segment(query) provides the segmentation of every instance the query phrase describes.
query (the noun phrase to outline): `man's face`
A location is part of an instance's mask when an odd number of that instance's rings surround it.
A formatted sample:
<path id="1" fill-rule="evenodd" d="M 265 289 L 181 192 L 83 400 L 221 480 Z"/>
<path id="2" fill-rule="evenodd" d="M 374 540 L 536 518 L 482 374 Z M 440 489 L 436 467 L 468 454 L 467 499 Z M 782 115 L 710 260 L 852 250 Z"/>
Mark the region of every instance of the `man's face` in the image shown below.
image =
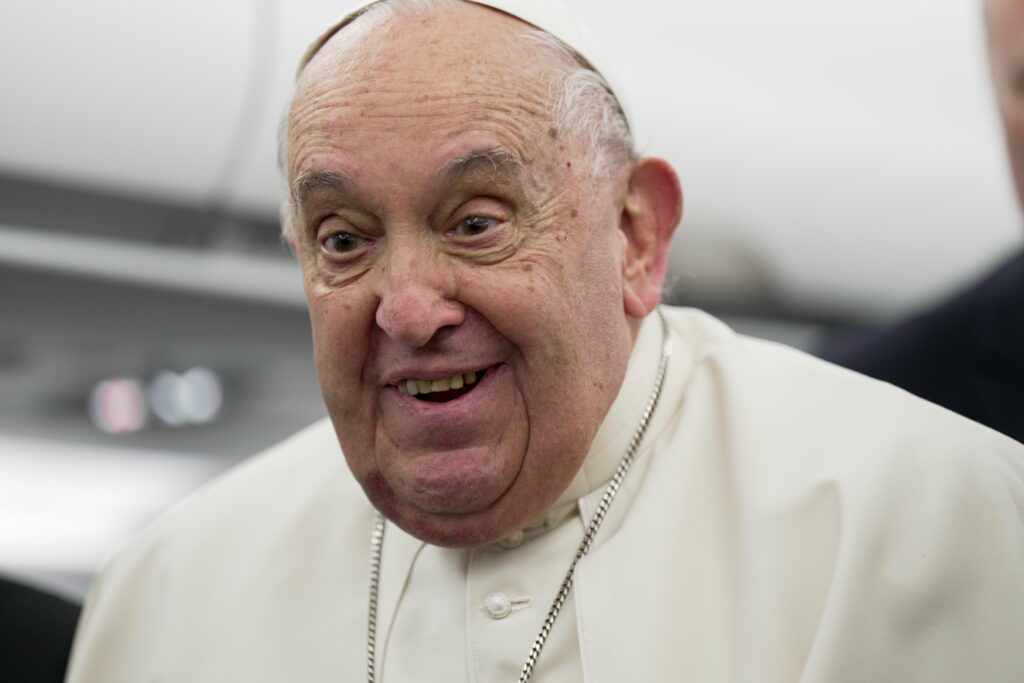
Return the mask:
<path id="1" fill-rule="evenodd" d="M 307 68 L 290 112 L 288 174 L 294 190 L 294 247 L 302 266 L 311 316 L 317 369 L 324 398 L 350 468 L 375 506 L 413 535 L 440 545 L 474 546 L 501 538 L 539 516 L 572 481 L 622 381 L 637 323 L 624 314 L 622 269 L 625 240 L 618 226 L 626 190 L 625 167 L 612 180 L 593 178 L 581 143 L 553 126 L 549 110 L 551 83 L 568 66 L 521 36 L 527 25 L 502 14 L 468 3 L 455 9 L 384 20 L 367 15 L 335 36 Z"/>
<path id="2" fill-rule="evenodd" d="M 999 108 L 1003 121 L 1011 166 L 1019 200 L 1024 204 L 1024 0 L 989 0 L 986 4 L 986 19 L 991 71 Z"/>

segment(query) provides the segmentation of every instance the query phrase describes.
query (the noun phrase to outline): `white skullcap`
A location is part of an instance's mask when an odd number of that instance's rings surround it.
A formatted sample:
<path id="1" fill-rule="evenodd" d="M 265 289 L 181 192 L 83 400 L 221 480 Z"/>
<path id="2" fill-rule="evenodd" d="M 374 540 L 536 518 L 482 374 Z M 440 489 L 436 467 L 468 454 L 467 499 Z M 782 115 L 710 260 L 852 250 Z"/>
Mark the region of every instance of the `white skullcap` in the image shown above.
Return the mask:
<path id="1" fill-rule="evenodd" d="M 602 76 L 616 98 L 630 128 L 635 130 L 628 105 L 624 98 L 625 90 L 601 52 L 596 37 L 568 7 L 559 0 L 464 0 L 496 9 L 518 18 L 554 36 L 573 49 L 598 73 Z M 342 28 L 379 0 L 365 0 L 329 26 L 319 37 L 310 44 L 300 61 L 298 69 L 299 74 L 329 39 Z"/>

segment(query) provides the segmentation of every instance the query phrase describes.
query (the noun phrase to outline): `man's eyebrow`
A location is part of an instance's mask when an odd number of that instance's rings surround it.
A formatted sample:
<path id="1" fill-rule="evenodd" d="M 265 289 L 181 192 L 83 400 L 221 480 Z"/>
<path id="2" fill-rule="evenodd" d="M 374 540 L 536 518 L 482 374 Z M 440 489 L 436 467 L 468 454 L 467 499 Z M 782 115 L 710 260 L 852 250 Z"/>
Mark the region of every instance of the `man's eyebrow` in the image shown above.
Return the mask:
<path id="1" fill-rule="evenodd" d="M 437 176 L 444 180 L 451 180 L 477 170 L 485 170 L 495 174 L 509 176 L 518 174 L 524 166 L 521 160 L 509 150 L 502 148 L 491 148 L 480 150 L 475 150 L 446 162 L 438 169 Z M 341 170 L 320 170 L 301 174 L 291 185 L 292 196 L 299 206 L 318 190 L 325 189 L 336 192 L 353 192 L 356 184 L 350 175 Z"/>
<path id="2" fill-rule="evenodd" d="M 493 174 L 507 176 L 516 175 L 522 171 L 524 164 L 515 154 L 504 148 L 489 148 L 491 149 L 475 150 L 457 158 L 449 160 L 440 167 L 437 174 L 439 178 L 449 181 L 478 170 L 488 171 Z"/>
<path id="3" fill-rule="evenodd" d="M 331 190 L 335 192 L 351 191 L 355 188 L 355 183 L 351 176 L 342 171 L 330 171 L 322 170 L 302 174 L 292 184 L 292 196 L 295 200 L 296 205 L 300 206 L 313 194 L 318 190 L 323 189 Z"/>

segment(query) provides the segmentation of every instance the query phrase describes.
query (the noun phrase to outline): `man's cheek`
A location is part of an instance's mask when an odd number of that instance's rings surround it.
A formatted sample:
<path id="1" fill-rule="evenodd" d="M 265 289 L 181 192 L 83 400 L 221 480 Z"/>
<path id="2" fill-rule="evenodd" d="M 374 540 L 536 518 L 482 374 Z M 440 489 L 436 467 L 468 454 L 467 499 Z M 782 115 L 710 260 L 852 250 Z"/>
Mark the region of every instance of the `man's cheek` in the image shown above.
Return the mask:
<path id="1" fill-rule="evenodd" d="M 357 415 L 364 417 L 371 412 L 369 404 L 371 387 L 363 379 L 362 345 L 358 341 L 339 337 L 334 328 L 330 326 L 318 326 L 314 323 L 314 356 L 317 374 L 322 394 L 330 415 L 337 421 L 342 420 L 350 423 Z"/>
<path id="2" fill-rule="evenodd" d="M 315 342 L 340 346 L 350 350 L 353 356 L 357 350 L 364 348 L 372 327 L 375 311 L 371 298 L 362 295 L 354 290 L 339 290 L 323 285 L 318 285 L 311 291 L 308 301 L 309 314 Z"/>
<path id="3" fill-rule="evenodd" d="M 529 249 L 524 249 L 513 258 L 494 265 L 466 268 L 460 273 L 459 290 L 464 301 L 480 310 L 491 311 L 497 304 L 510 315 L 489 315 L 489 320 L 493 325 L 503 319 L 510 320 L 521 303 L 529 311 L 556 303 L 561 298 L 552 298 L 553 294 L 563 295 L 568 288 L 568 276 L 562 259 L 566 258 L 565 254 L 554 245 L 540 245 Z M 482 298 L 486 301 L 477 301 Z"/>

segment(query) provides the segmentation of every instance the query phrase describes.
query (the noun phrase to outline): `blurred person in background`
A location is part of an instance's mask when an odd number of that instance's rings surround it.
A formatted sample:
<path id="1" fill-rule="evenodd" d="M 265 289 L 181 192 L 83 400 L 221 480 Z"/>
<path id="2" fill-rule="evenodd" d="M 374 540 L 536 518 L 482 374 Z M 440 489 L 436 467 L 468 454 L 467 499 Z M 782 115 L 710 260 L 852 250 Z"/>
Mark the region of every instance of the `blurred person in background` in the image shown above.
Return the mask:
<path id="1" fill-rule="evenodd" d="M 895 385 L 1024 442 L 1024 251 L 1019 251 L 978 282 L 934 308 L 878 331 L 842 337 L 827 344 L 820 355 L 828 360 Z M 1024 0 L 986 0 L 984 7 L 992 79 L 1003 124 L 1012 174 L 1019 202 L 1024 206 Z"/>
<path id="2" fill-rule="evenodd" d="M 0 681 L 35 683 L 58 683 L 64 679 L 74 632 L 80 610 L 78 606 L 56 596 L 7 577 L 0 575 Z"/>
<path id="3" fill-rule="evenodd" d="M 318 376 L 329 417 L 211 484 L 153 525 L 108 565 L 89 596 L 72 656 L 70 683 L 158 681 L 592 681 L 1024 681 L 1020 634 L 1024 632 L 1024 446 L 908 394 L 780 346 L 737 335 L 705 312 L 659 305 L 668 248 L 682 211 L 681 189 L 669 164 L 634 152 L 631 124 L 594 40 L 564 6 L 550 0 L 393 0 L 350 14 L 314 43 L 303 61 L 287 124 L 285 234 L 301 266 L 310 311 Z"/>

